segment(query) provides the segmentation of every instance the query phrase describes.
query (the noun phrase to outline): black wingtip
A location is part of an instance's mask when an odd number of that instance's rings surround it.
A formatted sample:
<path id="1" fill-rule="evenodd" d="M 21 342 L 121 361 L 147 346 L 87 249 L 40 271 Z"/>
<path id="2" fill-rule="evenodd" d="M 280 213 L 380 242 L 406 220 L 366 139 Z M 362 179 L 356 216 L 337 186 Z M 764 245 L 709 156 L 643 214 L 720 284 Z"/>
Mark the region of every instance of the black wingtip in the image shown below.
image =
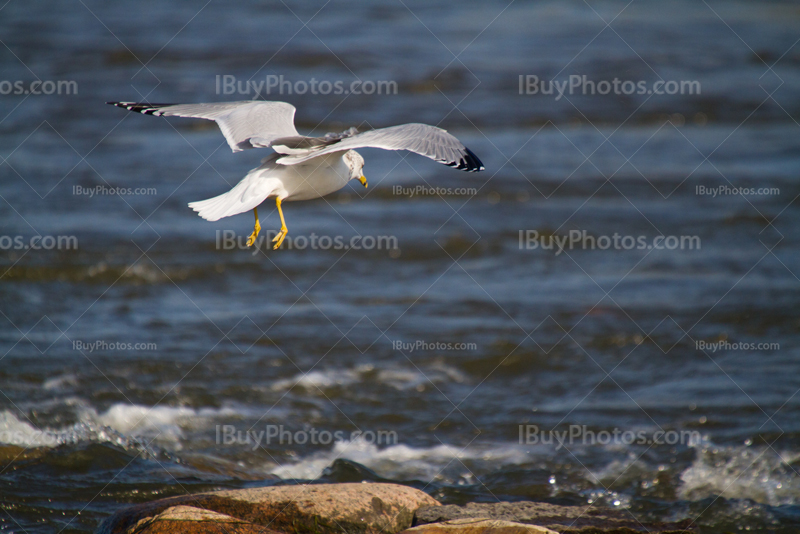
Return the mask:
<path id="1" fill-rule="evenodd" d="M 465 156 L 458 162 L 453 162 L 446 164 L 449 166 L 457 168 L 455 169 L 471 172 L 477 172 L 485 170 L 485 168 L 479 158 L 469 149 L 465 147 Z"/>
<path id="2" fill-rule="evenodd" d="M 157 104 L 128 102 L 120 102 L 112 101 L 105 104 L 107 104 L 126 109 L 133 112 L 152 115 L 160 115 L 159 110 L 164 107 L 175 105 L 176 104 L 165 104 L 161 103 Z"/>
<path id="3" fill-rule="evenodd" d="M 470 166 L 469 170 L 473 172 L 479 172 L 485 170 L 484 166 L 480 159 L 468 148 L 465 147 L 465 151 L 467 155 L 471 160 L 470 162 Z"/>

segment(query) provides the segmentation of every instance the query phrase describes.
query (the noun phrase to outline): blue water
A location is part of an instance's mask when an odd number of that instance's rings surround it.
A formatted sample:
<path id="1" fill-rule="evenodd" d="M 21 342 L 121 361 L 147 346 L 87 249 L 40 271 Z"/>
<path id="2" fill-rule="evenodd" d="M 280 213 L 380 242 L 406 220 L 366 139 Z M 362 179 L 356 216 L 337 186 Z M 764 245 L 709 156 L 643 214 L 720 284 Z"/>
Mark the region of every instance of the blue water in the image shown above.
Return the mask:
<path id="1" fill-rule="evenodd" d="M 387 480 L 412 484 L 446 503 L 529 499 L 625 509 L 640 521 L 692 519 L 701 532 L 795 532 L 800 524 L 799 212 L 800 130 L 800 9 L 791 2 L 394 2 L 24 2 L 12 0 L 0 10 L 0 82 L 75 81 L 78 94 L 0 94 L 0 508 L 0 526 L 12 532 L 87 532 L 125 504 L 210 489 L 281 483 L 288 480 Z M 296 105 L 298 130 L 310 134 L 424 121 L 448 129 L 483 159 L 485 173 L 460 173 L 415 155 L 364 149 L 369 189 L 357 185 L 315 201 L 284 204 L 293 249 L 225 249 L 223 236 L 250 234 L 252 214 L 206 223 L 185 205 L 225 192 L 268 152 L 231 153 L 213 122 L 142 117 L 105 105 L 104 101 L 197 102 L 255 98 L 257 94 L 217 94 L 217 80 L 226 75 L 238 80 L 312 82 L 394 81 L 398 94 L 259 94 Z M 520 75 L 563 83 L 584 75 L 590 81 L 699 81 L 700 94 L 520 94 Z M 387 246 L 364 249 L 298 246 L 311 237 L 386 239 Z M 77 248 L 14 248 L 36 236 L 74 238 Z M 265 234 L 281 226 L 271 203 L 259 210 Z M 683 247 L 652 248 L 658 237 L 692 239 Z M 602 436 L 641 432 L 646 441 L 604 440 Z M 550 431 L 582 433 L 560 447 Z M 547 243 L 586 235 L 560 252 Z M 339 431 L 339 439 L 309 439 L 313 433 Z M 601 249 L 615 235 L 630 240 Z M 676 441 L 652 443 L 659 431 Z"/>

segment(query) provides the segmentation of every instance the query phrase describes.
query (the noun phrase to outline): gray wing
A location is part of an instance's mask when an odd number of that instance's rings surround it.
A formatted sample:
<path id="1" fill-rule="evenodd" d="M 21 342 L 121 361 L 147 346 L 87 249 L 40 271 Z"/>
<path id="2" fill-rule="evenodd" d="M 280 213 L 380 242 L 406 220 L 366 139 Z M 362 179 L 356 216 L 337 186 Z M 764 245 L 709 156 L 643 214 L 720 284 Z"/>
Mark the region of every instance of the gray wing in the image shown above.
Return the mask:
<path id="1" fill-rule="evenodd" d="M 124 108 L 134 112 L 158 116 L 175 116 L 207 119 L 216 121 L 233 152 L 260 147 L 269 147 L 274 139 L 299 135 L 293 124 L 295 107 L 287 103 L 281 102 L 253 101 L 240 101 L 236 102 L 187 104 L 155 104 L 124 102 L 107 102 L 109 104 Z"/>
<path id="2" fill-rule="evenodd" d="M 358 133 L 329 141 L 318 147 L 309 146 L 303 153 L 296 153 L 278 158 L 277 163 L 285 165 L 294 165 L 328 153 L 360 148 L 379 148 L 389 150 L 406 150 L 411 151 L 460 170 L 477 172 L 484 170 L 484 166 L 477 156 L 456 138 L 442 129 L 424 124 L 412 123 Z"/>

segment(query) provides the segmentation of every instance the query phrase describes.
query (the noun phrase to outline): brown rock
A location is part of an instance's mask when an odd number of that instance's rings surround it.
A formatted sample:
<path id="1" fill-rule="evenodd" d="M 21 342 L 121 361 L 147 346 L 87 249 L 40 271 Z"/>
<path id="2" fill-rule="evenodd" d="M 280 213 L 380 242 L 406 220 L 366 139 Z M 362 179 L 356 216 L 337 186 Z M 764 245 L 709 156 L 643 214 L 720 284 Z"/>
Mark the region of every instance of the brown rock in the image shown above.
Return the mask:
<path id="1" fill-rule="evenodd" d="M 498 502 L 496 503 L 469 503 L 465 506 L 449 505 L 419 509 L 415 516 L 415 525 L 422 525 L 460 519 L 485 519 L 502 520 L 543 526 L 563 534 L 636 534 L 645 533 L 658 534 L 688 533 L 692 532 L 690 520 L 677 523 L 655 523 L 638 520 L 630 511 L 589 506 L 563 506 L 546 503 L 530 502 Z"/>
<path id="2" fill-rule="evenodd" d="M 127 529 L 127 533 L 146 534 L 173 534 L 177 532 L 184 532 L 194 534 L 279 534 L 274 531 L 227 515 L 188 506 L 181 505 L 166 509 L 154 517 L 143 518 Z"/>
<path id="3" fill-rule="evenodd" d="M 158 534 L 177 531 L 189 533 L 202 532 L 214 523 L 210 516 L 196 515 L 213 511 L 220 521 L 228 521 L 227 525 L 218 525 L 215 534 L 222 527 L 231 527 L 230 534 L 279 531 L 303 534 L 394 534 L 411 526 L 414 513 L 420 506 L 438 506 L 439 502 L 417 489 L 393 484 L 359 483 L 280 486 L 214 492 L 169 498 L 123 509 L 102 523 L 97 534 Z M 206 519 L 172 519 L 176 514 L 183 514 L 187 517 L 206 517 Z M 159 530 L 173 524 L 175 529 Z"/>
<path id="4" fill-rule="evenodd" d="M 474 518 L 476 519 L 467 518 L 423 525 L 406 530 L 401 534 L 559 534 L 554 531 L 540 526 L 525 524 L 511 521 Z"/>

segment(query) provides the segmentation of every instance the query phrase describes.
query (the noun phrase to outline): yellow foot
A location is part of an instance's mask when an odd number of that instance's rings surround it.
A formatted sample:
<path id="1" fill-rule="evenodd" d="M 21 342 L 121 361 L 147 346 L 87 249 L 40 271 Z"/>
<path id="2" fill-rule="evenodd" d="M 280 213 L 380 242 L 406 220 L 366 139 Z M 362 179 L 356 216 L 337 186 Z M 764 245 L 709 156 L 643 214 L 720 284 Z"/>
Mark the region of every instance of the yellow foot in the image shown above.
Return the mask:
<path id="1" fill-rule="evenodd" d="M 275 243 L 273 250 L 277 250 L 280 247 L 288 233 L 287 227 L 283 225 L 278 235 L 275 236 L 272 241 Z"/>
<path id="2" fill-rule="evenodd" d="M 254 226 L 254 230 L 248 238 L 247 242 L 247 246 L 252 246 L 255 242 L 258 235 L 261 229 L 260 223 L 257 219 Z"/>

